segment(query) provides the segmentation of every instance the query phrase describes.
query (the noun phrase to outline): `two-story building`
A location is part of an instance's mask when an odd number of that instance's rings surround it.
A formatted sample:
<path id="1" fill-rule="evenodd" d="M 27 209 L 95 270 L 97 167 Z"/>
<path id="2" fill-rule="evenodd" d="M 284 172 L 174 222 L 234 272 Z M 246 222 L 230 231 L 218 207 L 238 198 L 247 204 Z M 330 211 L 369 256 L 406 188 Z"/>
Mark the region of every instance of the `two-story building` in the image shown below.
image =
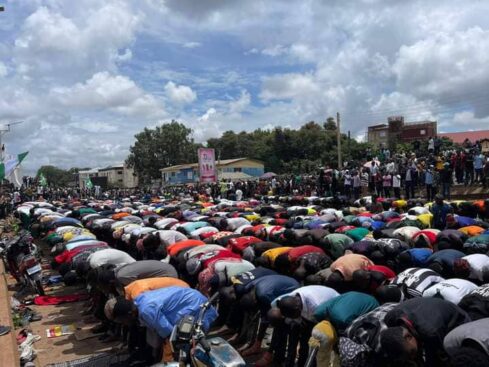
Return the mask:
<path id="1" fill-rule="evenodd" d="M 138 179 L 133 168 L 129 168 L 123 163 L 114 165 L 103 168 L 97 168 L 79 172 L 79 187 L 83 189 L 86 187 L 86 182 L 89 177 L 94 185 L 99 185 L 105 188 L 111 187 L 122 188 L 134 188 L 138 186 Z"/>
<path id="2" fill-rule="evenodd" d="M 251 178 L 257 178 L 264 174 L 264 163 L 258 160 L 246 158 L 237 158 L 235 159 L 230 159 L 217 161 L 216 164 L 218 179 L 228 179 L 235 180 Z M 177 165 L 160 169 L 163 184 L 177 184 L 194 183 L 199 181 L 199 168 L 198 163 Z"/>

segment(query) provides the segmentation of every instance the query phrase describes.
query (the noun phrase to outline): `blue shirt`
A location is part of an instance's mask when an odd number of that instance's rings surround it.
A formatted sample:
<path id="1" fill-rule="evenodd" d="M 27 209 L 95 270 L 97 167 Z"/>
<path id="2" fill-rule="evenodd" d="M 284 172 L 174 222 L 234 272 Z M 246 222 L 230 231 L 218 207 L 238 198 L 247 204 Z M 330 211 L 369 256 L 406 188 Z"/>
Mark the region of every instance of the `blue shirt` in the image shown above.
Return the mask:
<path id="1" fill-rule="evenodd" d="M 412 249 L 406 250 L 411 256 L 412 262 L 413 260 L 413 265 L 419 267 L 423 267 L 427 265 L 429 257 L 433 254 L 432 250 L 428 248 L 414 248 Z"/>
<path id="2" fill-rule="evenodd" d="M 254 287 L 257 301 L 262 314 L 266 313 L 270 307 L 271 304 L 274 299 L 280 296 L 291 292 L 300 287 L 299 282 L 293 278 L 283 275 L 269 275 L 257 279 L 248 284 L 247 289 L 250 290 Z"/>
<path id="3" fill-rule="evenodd" d="M 142 325 L 147 327 L 156 331 L 160 337 L 165 338 L 170 335 L 174 327 L 181 319 L 184 315 L 191 315 L 197 318 L 200 311 L 200 307 L 203 303 L 207 302 L 207 298 L 195 289 L 178 287 L 169 287 L 156 290 L 145 292 L 138 296 L 134 301 L 138 309 L 139 315 L 139 319 Z M 217 313 L 214 307 L 211 306 L 204 315 L 203 322 L 204 330 L 208 330 L 211 324 L 217 317 Z"/>
<path id="4" fill-rule="evenodd" d="M 432 185 L 433 183 L 433 173 L 430 171 L 426 171 L 425 174 L 425 184 L 428 185 Z"/>
<path id="5" fill-rule="evenodd" d="M 434 253 L 428 258 L 428 264 L 430 264 L 434 262 L 437 262 L 445 266 L 448 266 L 449 268 L 453 268 L 453 263 L 454 265 L 455 260 L 459 259 L 465 256 L 466 255 L 462 252 L 457 250 L 451 249 L 444 249 L 446 250 L 441 250 Z"/>
<path id="6" fill-rule="evenodd" d="M 481 169 L 483 168 L 483 164 L 484 156 L 480 154 L 481 155 L 476 155 L 474 158 L 474 168 L 477 169 Z"/>

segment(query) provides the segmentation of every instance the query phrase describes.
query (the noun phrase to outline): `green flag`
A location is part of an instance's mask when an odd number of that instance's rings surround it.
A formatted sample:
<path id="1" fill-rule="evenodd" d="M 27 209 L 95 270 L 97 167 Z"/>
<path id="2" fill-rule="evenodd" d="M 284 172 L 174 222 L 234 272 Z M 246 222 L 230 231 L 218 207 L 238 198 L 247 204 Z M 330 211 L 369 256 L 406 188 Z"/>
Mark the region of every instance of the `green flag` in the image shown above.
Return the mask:
<path id="1" fill-rule="evenodd" d="M 39 176 L 39 182 L 42 187 L 46 187 L 48 184 L 47 180 L 42 172 L 41 172 Z"/>
<path id="2" fill-rule="evenodd" d="M 10 176 L 15 169 L 24 159 L 27 156 L 28 152 L 24 152 L 16 156 L 5 161 L 0 163 L 0 180 L 2 180 Z"/>
<path id="3" fill-rule="evenodd" d="M 91 189 L 93 188 L 93 184 L 90 178 L 91 177 L 88 177 L 85 182 L 85 184 L 86 188 Z"/>

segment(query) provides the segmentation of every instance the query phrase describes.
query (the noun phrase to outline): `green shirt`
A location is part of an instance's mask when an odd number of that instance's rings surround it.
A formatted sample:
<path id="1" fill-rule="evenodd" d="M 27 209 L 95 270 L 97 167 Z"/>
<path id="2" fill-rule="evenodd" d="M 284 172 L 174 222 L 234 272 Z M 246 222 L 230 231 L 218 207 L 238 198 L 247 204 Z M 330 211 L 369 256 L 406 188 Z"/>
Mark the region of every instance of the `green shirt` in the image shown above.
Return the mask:
<path id="1" fill-rule="evenodd" d="M 330 252 L 334 259 L 336 259 L 343 255 L 346 249 L 354 242 L 351 238 L 344 234 L 334 233 L 335 234 L 330 234 L 325 237 L 326 245 L 326 249 Z"/>
<path id="2" fill-rule="evenodd" d="M 328 320 L 334 325 L 337 330 L 344 330 L 352 323 L 354 319 L 379 307 L 379 303 L 374 297 L 364 293 L 352 291 L 339 296 L 325 302 L 319 305 L 314 312 L 314 316 L 317 321 Z"/>
<path id="3" fill-rule="evenodd" d="M 365 228 L 361 227 L 357 227 L 359 228 L 352 229 L 345 232 L 345 234 L 351 238 L 356 242 L 362 240 L 369 232 L 369 230 Z"/>

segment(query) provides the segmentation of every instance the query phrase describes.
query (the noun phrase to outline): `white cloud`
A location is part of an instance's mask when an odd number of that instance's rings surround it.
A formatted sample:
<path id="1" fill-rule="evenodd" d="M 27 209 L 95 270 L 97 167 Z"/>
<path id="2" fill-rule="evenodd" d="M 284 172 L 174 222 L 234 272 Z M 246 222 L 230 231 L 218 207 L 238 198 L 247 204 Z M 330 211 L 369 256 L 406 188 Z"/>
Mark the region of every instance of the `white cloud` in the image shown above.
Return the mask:
<path id="1" fill-rule="evenodd" d="M 6 65 L 4 63 L 0 62 L 0 78 L 2 78 L 6 76 L 7 76 L 8 72 Z"/>
<path id="2" fill-rule="evenodd" d="M 100 68 L 109 69 L 115 69 L 115 63 L 128 60 L 131 54 L 127 47 L 131 45 L 134 39 L 137 27 L 141 19 L 139 14 L 123 3 L 110 1 L 99 7 L 90 7 L 86 9 L 77 17 L 69 17 L 54 9 L 42 6 L 26 18 L 21 31 L 14 43 L 14 53 L 16 63 L 24 63 L 30 65 L 26 72 L 53 77 L 64 77 L 75 70 L 79 73 L 93 73 Z M 123 55 L 118 53 L 120 49 L 124 51 Z"/>
<path id="3" fill-rule="evenodd" d="M 284 99 L 301 98 L 307 95 L 320 92 L 320 88 L 312 74 L 303 74 L 292 73 L 288 74 L 283 74 L 264 78 L 262 91 L 260 97 L 264 100 Z"/>
<path id="4" fill-rule="evenodd" d="M 176 85 L 174 82 L 170 81 L 165 85 L 164 89 L 167 96 L 173 103 L 178 104 L 188 104 L 193 102 L 197 99 L 197 95 L 189 86 L 181 85 Z"/>
<path id="5" fill-rule="evenodd" d="M 59 87 L 52 89 L 51 94 L 52 99 L 63 106 L 70 107 L 92 109 L 106 109 L 129 115 L 142 114 L 146 116 L 164 112 L 162 108 L 154 97 L 146 93 L 140 88 L 128 77 L 120 75 L 112 75 L 107 72 L 100 72 L 95 74 L 84 83 L 78 83 L 71 87 Z"/>
<path id="6" fill-rule="evenodd" d="M 199 42 L 186 42 L 181 45 L 185 48 L 193 49 L 201 46 L 202 44 Z"/>
<path id="7" fill-rule="evenodd" d="M 244 111 L 250 104 L 251 100 L 251 97 L 248 91 L 244 90 L 242 90 L 240 95 L 237 99 L 230 102 L 229 105 L 229 109 L 230 113 L 240 113 Z"/>

